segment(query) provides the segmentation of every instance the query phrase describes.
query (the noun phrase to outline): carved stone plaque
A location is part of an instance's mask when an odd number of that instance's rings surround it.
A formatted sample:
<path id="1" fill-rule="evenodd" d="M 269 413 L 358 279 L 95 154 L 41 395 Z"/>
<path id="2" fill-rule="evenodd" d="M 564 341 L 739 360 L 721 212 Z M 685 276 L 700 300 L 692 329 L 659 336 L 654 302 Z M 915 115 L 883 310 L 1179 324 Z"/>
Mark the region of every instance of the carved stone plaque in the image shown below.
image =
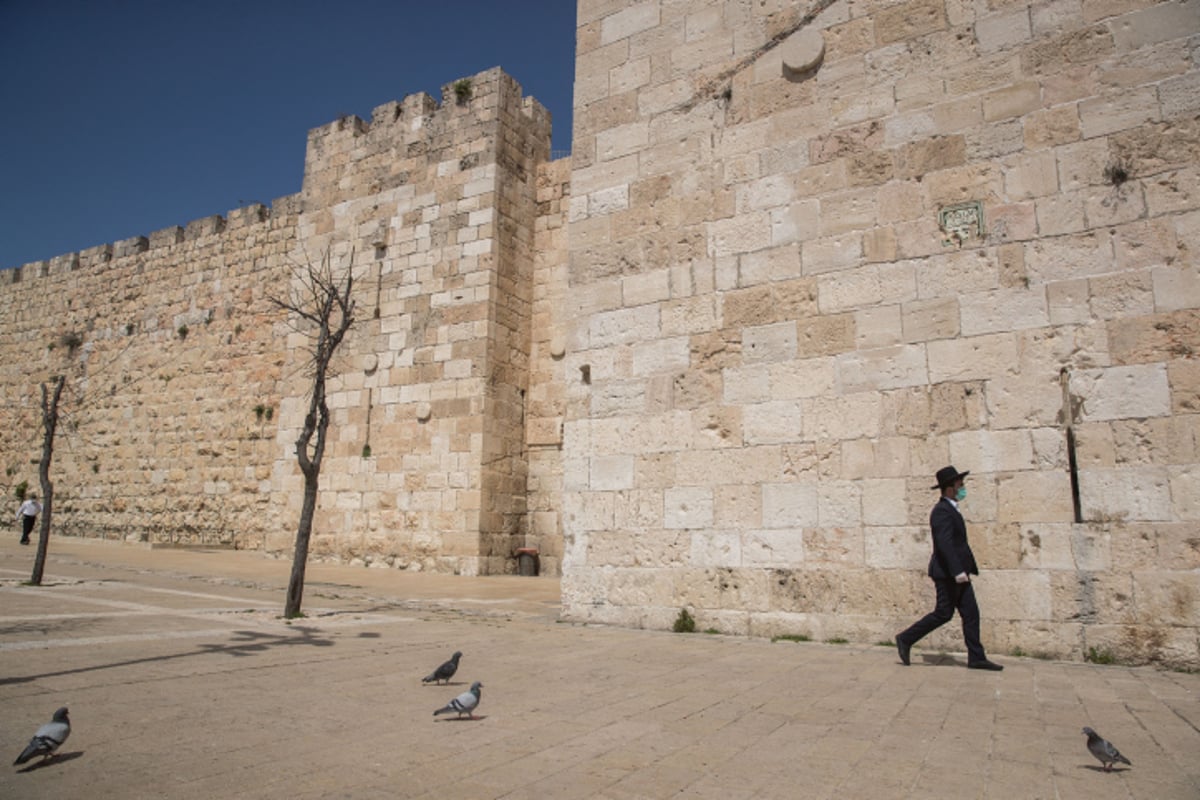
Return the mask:
<path id="1" fill-rule="evenodd" d="M 960 246 L 966 241 L 973 238 L 982 239 L 985 232 L 983 206 L 979 200 L 942 207 L 939 211 L 938 220 L 940 229 L 945 233 L 944 244 Z"/>

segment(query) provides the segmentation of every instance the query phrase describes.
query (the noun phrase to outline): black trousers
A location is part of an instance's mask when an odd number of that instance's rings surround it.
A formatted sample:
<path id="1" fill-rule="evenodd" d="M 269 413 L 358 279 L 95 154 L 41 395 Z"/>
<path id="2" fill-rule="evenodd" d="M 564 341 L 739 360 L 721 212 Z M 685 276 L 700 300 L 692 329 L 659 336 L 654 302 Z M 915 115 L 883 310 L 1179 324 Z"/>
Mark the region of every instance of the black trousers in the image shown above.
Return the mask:
<path id="1" fill-rule="evenodd" d="M 978 663 L 987 660 L 980 639 L 980 614 L 971 582 L 958 584 L 953 580 L 935 580 L 936 596 L 935 609 L 898 635 L 899 639 L 909 646 L 916 644 L 922 638 L 952 619 L 956 609 L 962 620 L 963 635 L 968 654 L 968 663 Z"/>
<path id="2" fill-rule="evenodd" d="M 22 515 L 23 530 L 22 535 L 21 542 L 28 542 L 30 539 L 30 535 L 36 521 L 36 516 Z"/>

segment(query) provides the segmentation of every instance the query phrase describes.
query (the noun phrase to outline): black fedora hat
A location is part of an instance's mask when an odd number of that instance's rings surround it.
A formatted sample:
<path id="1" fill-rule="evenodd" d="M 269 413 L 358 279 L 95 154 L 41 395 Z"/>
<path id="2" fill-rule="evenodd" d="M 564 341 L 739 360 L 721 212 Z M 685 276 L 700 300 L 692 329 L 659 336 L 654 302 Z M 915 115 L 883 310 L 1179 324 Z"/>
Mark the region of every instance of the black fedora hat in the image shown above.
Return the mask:
<path id="1" fill-rule="evenodd" d="M 958 472 L 954 466 L 947 466 L 937 471 L 936 476 L 937 484 L 930 489 L 940 489 L 953 484 L 960 479 L 966 477 L 970 471 Z"/>

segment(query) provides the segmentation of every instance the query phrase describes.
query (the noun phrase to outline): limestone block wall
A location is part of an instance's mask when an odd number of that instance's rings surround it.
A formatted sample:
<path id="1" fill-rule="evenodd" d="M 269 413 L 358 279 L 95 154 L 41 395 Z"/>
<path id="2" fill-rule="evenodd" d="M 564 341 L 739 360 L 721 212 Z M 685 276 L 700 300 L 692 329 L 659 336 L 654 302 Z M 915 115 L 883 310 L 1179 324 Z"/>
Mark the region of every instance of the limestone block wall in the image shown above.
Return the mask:
<path id="1" fill-rule="evenodd" d="M 971 471 L 965 513 L 984 574 L 978 582 L 988 647 L 1079 658 L 1092 652 L 1195 666 L 1200 662 L 1200 544 L 1196 538 L 1200 203 L 1200 3 L 1141 0 L 1075 3 L 1010 0 L 769 0 L 755 3 L 579 0 L 566 302 L 571 324 L 565 361 L 562 509 L 564 610 L 570 618 L 665 628 L 687 606 L 702 627 L 744 633 L 884 640 L 930 607 L 928 517 L 933 473 L 948 462 Z M 958 647 L 959 634 L 948 626 L 929 645 Z"/>
<path id="2" fill-rule="evenodd" d="M 531 100 L 523 101 L 516 83 L 510 79 L 500 84 L 500 131 L 496 145 L 498 180 L 496 190 L 496 267 L 490 291 L 489 329 L 485 392 L 483 472 L 485 503 L 481 516 L 481 557 L 488 559 L 488 572 L 512 571 L 514 550 L 526 540 L 528 464 L 525 428 L 526 400 L 529 389 L 538 201 L 538 169 L 550 156 L 550 118 L 545 109 Z"/>
<path id="3" fill-rule="evenodd" d="M 562 159 L 539 166 L 537 177 L 537 212 L 534 251 L 532 351 L 526 408 L 525 441 L 528 457 L 526 545 L 538 549 L 541 574 L 560 575 L 562 555 L 562 527 L 560 515 L 563 483 L 562 434 L 566 403 L 566 333 L 571 323 L 567 310 L 567 211 L 570 199 L 570 159 Z"/>
<path id="4" fill-rule="evenodd" d="M 0 452 L 4 465 L 3 490 L 7 498 L 21 481 L 40 494 L 36 465 L 41 452 L 39 384 L 59 374 L 66 376 L 51 476 L 55 484 L 54 533 L 128 540 L 257 546 L 268 527 L 268 495 L 282 356 L 277 344 L 283 320 L 266 301 L 266 292 L 281 279 L 282 256 L 294 246 L 298 202 L 289 196 L 268 207 L 253 206 L 171 228 L 0 272 L 0 410 Z"/>
<path id="5" fill-rule="evenodd" d="M 71 378 L 53 471 L 57 484 L 54 533 L 140 540 L 231 544 L 291 556 L 303 485 L 294 452 L 310 391 L 308 331 L 270 301 L 301 289 L 306 268 L 328 257 L 336 273 L 353 273 L 356 323 L 336 356 L 327 398 L 333 414 L 311 550 L 313 558 L 470 574 L 511 572 L 527 531 L 525 401 L 529 387 L 535 275 L 549 263 L 536 257 L 539 166 L 549 157 L 550 119 L 544 108 L 498 68 L 446 84 L 439 101 L 421 93 L 379 106 L 368 121 L 349 116 L 310 131 L 301 192 L 267 208 L 255 206 L 0 274 L 0 323 L 3 490 L 25 481 L 36 490 L 38 382 L 62 370 Z"/>
<path id="6" fill-rule="evenodd" d="M 358 322 L 345 341 L 329 396 L 336 442 L 326 452 L 312 556 L 391 567 L 486 574 L 513 570 L 513 550 L 523 543 L 525 468 L 522 413 L 528 366 L 536 164 L 549 156 L 549 115 L 509 77 L 496 68 L 445 86 L 440 104 L 422 94 L 376 108 L 369 122 L 348 117 L 310 133 L 294 263 L 329 253 L 340 267 L 354 269 Z M 294 520 L 299 511 L 302 481 L 292 450 L 306 411 L 305 333 L 290 335 L 272 491 L 280 520 Z M 295 529 L 283 526 L 267 540 L 268 550 L 289 553 Z"/>

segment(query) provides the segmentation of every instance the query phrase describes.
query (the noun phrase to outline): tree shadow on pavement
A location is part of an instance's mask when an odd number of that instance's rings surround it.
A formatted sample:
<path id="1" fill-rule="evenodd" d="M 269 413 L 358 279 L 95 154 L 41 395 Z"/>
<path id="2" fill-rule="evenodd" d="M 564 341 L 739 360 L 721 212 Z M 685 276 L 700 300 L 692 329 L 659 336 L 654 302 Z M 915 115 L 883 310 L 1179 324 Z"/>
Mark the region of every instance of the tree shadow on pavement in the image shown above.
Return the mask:
<path id="1" fill-rule="evenodd" d="M 27 683 L 43 678 L 84 673 L 112 668 L 168 661 L 196 656 L 224 653 L 236 657 L 252 656 L 275 648 L 299 646 L 314 647 L 329 647 L 335 644 L 334 640 L 316 635 L 315 628 L 293 627 L 294 634 L 284 635 L 244 630 L 232 632 L 232 641 L 224 644 L 201 644 L 192 650 L 166 655 L 130 659 L 122 661 L 30 675 L 0 678 L 0 685 Z"/>
<path id="2" fill-rule="evenodd" d="M 8 623 L 0 627 L 0 637 L 15 637 L 35 635 L 44 636 L 65 636 L 70 635 L 76 631 L 86 629 L 88 625 L 94 624 L 94 618 L 80 615 L 55 619 L 46 619 L 24 620 Z"/>

